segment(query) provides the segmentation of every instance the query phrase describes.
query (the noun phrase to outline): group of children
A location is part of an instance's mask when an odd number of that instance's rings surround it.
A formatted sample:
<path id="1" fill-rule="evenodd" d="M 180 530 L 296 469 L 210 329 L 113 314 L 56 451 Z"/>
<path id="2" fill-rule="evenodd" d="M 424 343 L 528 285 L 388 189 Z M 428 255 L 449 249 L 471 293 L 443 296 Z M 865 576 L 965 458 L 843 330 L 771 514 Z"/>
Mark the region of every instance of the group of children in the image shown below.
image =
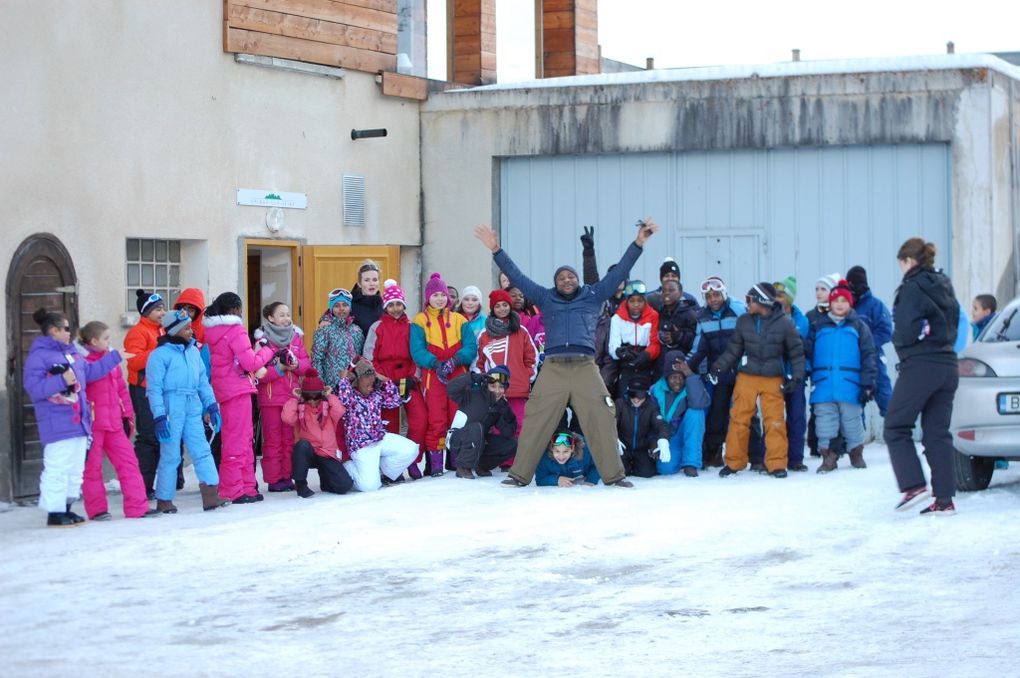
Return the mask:
<path id="1" fill-rule="evenodd" d="M 360 268 L 354 290 L 332 289 L 309 351 L 286 303 L 274 302 L 262 309 L 262 324 L 250 337 L 243 324 L 241 297 L 229 291 L 206 306 L 201 290 L 184 289 L 170 309 L 159 295 L 138 291 L 139 322 L 126 334 L 123 355 L 110 348 L 111 330 L 99 321 L 86 324 L 72 343 L 67 317 L 40 309 L 34 316 L 41 329 L 25 364 L 24 385 L 34 402 L 45 456 L 39 499 L 52 526 L 78 525 L 85 520 L 70 509 L 81 487 L 89 520 L 110 519 L 101 468 L 104 453 L 118 473 L 126 518 L 176 512 L 175 493 L 183 486 L 181 451 L 186 448 L 197 475 L 204 509 L 262 501 L 255 475 L 253 399 L 261 421 L 262 475 L 268 491 L 313 496 L 307 472 L 318 470 L 320 490 L 339 494 L 422 477 L 452 470 L 467 479 L 512 465 L 530 388 L 541 366 L 544 332 L 541 314 L 506 277 L 488 296 L 489 315 L 483 313 L 480 289 L 469 285 L 460 296 L 434 272 L 425 285 L 423 310 L 409 318 L 404 293 L 396 281 L 379 282 L 379 267 L 369 260 Z M 822 459 L 819 474 L 835 470 L 844 449 L 853 467 L 864 467 L 862 406 L 882 392 L 882 345 L 891 330 L 888 309 L 869 293 L 865 271 L 855 266 L 846 280 L 833 273 L 816 281 L 816 306 L 804 316 L 794 304 L 796 279 L 754 285 L 743 303 L 729 297 L 724 280 L 712 275 L 701 283 L 702 306 L 682 289 L 677 264 L 668 258 L 660 269 L 661 287 L 650 294 L 639 280 L 628 281 L 606 305 L 597 332 L 597 362 L 616 403 L 618 445 L 627 473 L 643 477 L 681 473 L 696 477 L 700 469 L 720 465 L 722 477 L 750 467 L 777 477 L 807 469 L 803 462 L 806 410 L 805 383 L 809 377 L 813 448 Z M 536 474 L 540 485 L 572 486 L 599 482 L 582 434 L 584 423 L 565 416 Z M 982 294 L 973 304 L 974 336 L 995 311 L 995 300 Z M 585 272 L 597 271 L 585 245 Z M 127 382 L 118 366 L 127 359 Z M 760 400 L 764 432 L 756 416 Z M 402 410 L 407 436 L 400 435 Z"/>

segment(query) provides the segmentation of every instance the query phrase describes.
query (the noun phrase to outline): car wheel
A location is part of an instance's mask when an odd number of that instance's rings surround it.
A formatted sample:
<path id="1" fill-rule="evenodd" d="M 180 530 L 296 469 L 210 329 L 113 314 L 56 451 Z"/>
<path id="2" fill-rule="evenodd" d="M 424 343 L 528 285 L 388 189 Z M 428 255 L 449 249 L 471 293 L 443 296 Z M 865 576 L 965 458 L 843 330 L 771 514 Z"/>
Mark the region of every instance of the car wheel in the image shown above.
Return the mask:
<path id="1" fill-rule="evenodd" d="M 986 489 L 989 485 L 994 469 L 994 458 L 977 457 L 955 452 L 955 472 L 957 489 L 961 491 L 978 491 Z"/>

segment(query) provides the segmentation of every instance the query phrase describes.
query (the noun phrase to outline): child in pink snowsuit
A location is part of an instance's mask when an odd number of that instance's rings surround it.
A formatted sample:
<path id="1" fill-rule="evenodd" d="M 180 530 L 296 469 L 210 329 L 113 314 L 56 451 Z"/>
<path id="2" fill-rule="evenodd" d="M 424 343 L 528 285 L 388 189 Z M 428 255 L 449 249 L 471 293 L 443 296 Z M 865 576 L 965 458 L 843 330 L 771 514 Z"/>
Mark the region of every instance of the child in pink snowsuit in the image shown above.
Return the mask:
<path id="1" fill-rule="evenodd" d="M 212 364 L 211 383 L 221 411 L 222 423 L 221 435 L 222 447 L 219 471 L 219 495 L 237 504 L 252 503 L 264 498 L 257 491 L 254 470 L 254 457 L 251 395 L 256 393 L 256 384 L 267 372 L 265 365 L 275 357 L 275 350 L 263 345 L 257 352 L 252 349 L 241 316 L 242 301 L 236 293 L 227 292 L 218 296 L 206 310 L 204 324 Z"/>
<path id="2" fill-rule="evenodd" d="M 137 458 L 129 438 L 133 431 L 134 412 L 126 383 L 119 365 L 101 378 L 89 383 L 87 396 L 92 416 L 92 444 L 87 453 L 83 483 L 83 496 L 87 516 L 92 520 L 102 521 L 112 519 L 108 509 L 102 462 L 104 451 L 116 471 L 123 497 L 123 510 L 126 518 L 135 518 L 157 515 L 157 511 L 150 510 Z M 109 352 L 111 333 L 107 325 L 97 320 L 85 325 L 80 331 L 79 351 L 88 363 L 95 363 Z"/>
<path id="3" fill-rule="evenodd" d="M 295 487 L 292 477 L 292 452 L 294 445 L 294 426 L 285 424 L 282 418 L 283 407 L 300 385 L 300 379 L 312 365 L 304 345 L 302 331 L 293 324 L 289 307 L 281 302 L 273 302 L 262 309 L 262 316 L 266 322 L 254 333 L 257 348 L 261 348 L 262 341 L 268 341 L 265 345 L 275 351 L 275 356 L 258 384 L 258 403 L 262 425 L 262 474 L 270 492 L 292 491 Z"/>

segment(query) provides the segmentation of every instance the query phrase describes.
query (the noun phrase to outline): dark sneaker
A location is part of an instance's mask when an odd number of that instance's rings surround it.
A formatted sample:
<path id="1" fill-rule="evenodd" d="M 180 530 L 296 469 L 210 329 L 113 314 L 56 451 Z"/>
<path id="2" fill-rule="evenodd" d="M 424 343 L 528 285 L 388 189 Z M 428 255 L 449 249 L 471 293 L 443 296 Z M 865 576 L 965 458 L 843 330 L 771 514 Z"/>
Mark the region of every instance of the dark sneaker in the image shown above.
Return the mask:
<path id="1" fill-rule="evenodd" d="M 501 486 L 514 487 L 526 487 L 527 485 L 513 477 L 508 475 L 505 479 L 500 482 Z"/>
<path id="2" fill-rule="evenodd" d="M 257 494 L 255 495 L 243 495 L 237 498 L 232 500 L 232 504 L 248 504 L 255 503 L 263 499 L 262 495 Z"/>
<path id="3" fill-rule="evenodd" d="M 475 479 L 475 475 L 470 468 L 462 467 L 458 467 L 456 470 L 456 477 L 466 479 Z"/>
<path id="4" fill-rule="evenodd" d="M 776 478 L 786 478 L 788 475 L 786 469 L 777 469 L 777 470 L 769 472 L 769 476 Z"/>
<path id="5" fill-rule="evenodd" d="M 684 475 L 688 477 L 698 477 L 699 475 L 698 470 L 694 467 L 687 466 L 682 469 Z"/>
<path id="6" fill-rule="evenodd" d="M 315 492 L 308 487 L 307 483 L 298 483 L 296 486 L 296 491 L 298 496 L 302 498 L 309 498 L 315 495 Z"/>
<path id="7" fill-rule="evenodd" d="M 900 501 L 895 507 L 895 511 L 903 511 L 911 507 L 927 498 L 929 494 L 928 488 L 924 486 L 905 491 Z"/>
<path id="8" fill-rule="evenodd" d="M 65 512 L 52 512 L 48 514 L 47 523 L 47 527 L 75 527 L 80 525 L 81 523 L 75 521 Z"/>
<path id="9" fill-rule="evenodd" d="M 611 487 L 626 488 L 633 488 L 634 484 L 625 478 L 622 478 L 614 482 L 606 484 Z"/>
<path id="10" fill-rule="evenodd" d="M 750 466 L 750 471 L 760 473 L 768 473 L 764 463 L 752 463 Z"/>
<path id="11" fill-rule="evenodd" d="M 809 469 L 805 464 L 802 463 L 798 464 L 789 465 L 788 470 L 792 472 L 807 472 Z"/>
<path id="12" fill-rule="evenodd" d="M 82 523 L 86 522 L 86 518 L 69 510 L 65 513 L 73 522 L 78 523 Z"/>
<path id="13" fill-rule="evenodd" d="M 479 477 L 492 477 L 492 470 L 476 469 L 475 474 Z"/>
<path id="14" fill-rule="evenodd" d="M 292 491 L 294 488 L 293 482 L 289 480 L 281 481 L 268 484 L 268 491 L 272 493 L 276 493 Z"/>
<path id="15" fill-rule="evenodd" d="M 719 473 L 719 477 L 725 478 L 734 475 L 738 474 L 738 471 L 734 470 L 727 466 L 723 466 Z"/>
<path id="16" fill-rule="evenodd" d="M 112 515 L 108 512 L 101 512 L 91 517 L 91 521 L 108 521 L 112 520 Z"/>
<path id="17" fill-rule="evenodd" d="M 926 514 L 949 517 L 950 516 L 955 515 L 955 505 L 951 498 L 947 502 L 937 499 L 933 503 L 926 508 L 920 511 L 920 515 L 926 515 Z"/>
<path id="18" fill-rule="evenodd" d="M 156 517 L 160 515 L 159 511 L 155 509 L 150 509 L 140 516 L 140 518 L 145 518 Z"/>

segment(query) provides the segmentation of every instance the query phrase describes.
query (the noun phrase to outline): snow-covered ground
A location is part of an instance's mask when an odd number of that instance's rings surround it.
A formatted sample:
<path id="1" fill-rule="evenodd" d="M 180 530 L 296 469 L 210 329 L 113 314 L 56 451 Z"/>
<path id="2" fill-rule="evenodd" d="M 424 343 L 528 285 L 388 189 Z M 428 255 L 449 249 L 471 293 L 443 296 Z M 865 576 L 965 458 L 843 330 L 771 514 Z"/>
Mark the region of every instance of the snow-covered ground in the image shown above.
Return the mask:
<path id="1" fill-rule="evenodd" d="M 884 446 L 867 448 L 868 470 L 797 474 L 783 480 L 743 473 L 731 479 L 670 477 L 636 482 L 637 488 L 498 488 L 502 475 L 468 482 L 446 475 L 363 495 L 267 495 L 266 502 L 202 513 L 192 475 L 176 516 L 88 524 L 74 529 L 45 529 L 42 511 L 22 507 L 0 513 L 0 675 L 211 675 L 695 675 L 1002 676 L 1020 673 L 1020 469 L 998 471 L 989 491 L 959 496 L 953 518 L 931 518 L 891 510 L 897 495 Z"/>

